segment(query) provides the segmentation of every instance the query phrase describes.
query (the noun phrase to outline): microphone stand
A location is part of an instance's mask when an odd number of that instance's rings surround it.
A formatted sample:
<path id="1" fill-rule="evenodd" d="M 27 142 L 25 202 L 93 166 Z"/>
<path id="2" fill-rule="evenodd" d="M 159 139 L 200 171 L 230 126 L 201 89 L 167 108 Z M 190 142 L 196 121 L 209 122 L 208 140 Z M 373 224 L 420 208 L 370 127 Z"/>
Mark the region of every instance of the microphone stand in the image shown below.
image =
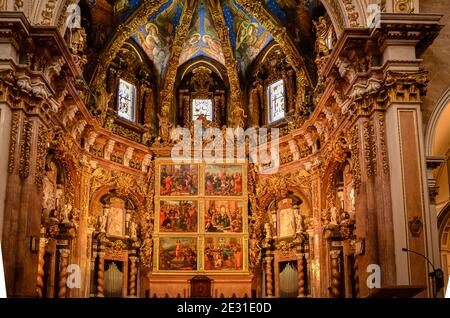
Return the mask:
<path id="1" fill-rule="evenodd" d="M 441 281 L 443 278 L 443 274 L 442 270 L 438 269 L 437 270 L 431 261 L 424 255 L 415 251 L 407 249 L 408 248 L 402 248 L 402 251 L 405 252 L 415 254 L 425 259 L 430 266 L 432 267 L 433 271 L 434 272 L 429 273 L 429 277 L 433 278 L 432 279 L 433 289 L 433 298 L 437 298 L 437 293 L 443 285 Z M 439 290 L 437 282 L 438 283 L 437 279 L 439 279 Z"/>

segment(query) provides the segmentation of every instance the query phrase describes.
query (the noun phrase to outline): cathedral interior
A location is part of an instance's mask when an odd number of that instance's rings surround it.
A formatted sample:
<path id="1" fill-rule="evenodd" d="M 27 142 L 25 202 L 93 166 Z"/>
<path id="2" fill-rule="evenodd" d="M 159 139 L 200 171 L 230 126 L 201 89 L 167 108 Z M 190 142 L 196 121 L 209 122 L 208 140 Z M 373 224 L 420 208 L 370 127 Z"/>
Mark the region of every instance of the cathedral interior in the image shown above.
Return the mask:
<path id="1" fill-rule="evenodd" d="M 423 298 L 444 297 L 450 273 L 450 55 L 450 8 L 444 0 L 4 0 L 0 2 L 0 233 L 7 297 L 68 298 L 118 297 L 123 298 L 362 298 L 394 295 Z M 250 151 L 248 137 L 239 145 L 237 131 L 271 132 Z M 208 149 L 215 155 L 231 154 L 231 160 L 204 161 L 201 154 Z M 175 162 L 173 149 L 183 142 L 190 156 Z M 199 139 L 174 138 L 179 131 L 203 137 Z M 268 161 L 252 159 L 263 158 L 269 144 Z"/>

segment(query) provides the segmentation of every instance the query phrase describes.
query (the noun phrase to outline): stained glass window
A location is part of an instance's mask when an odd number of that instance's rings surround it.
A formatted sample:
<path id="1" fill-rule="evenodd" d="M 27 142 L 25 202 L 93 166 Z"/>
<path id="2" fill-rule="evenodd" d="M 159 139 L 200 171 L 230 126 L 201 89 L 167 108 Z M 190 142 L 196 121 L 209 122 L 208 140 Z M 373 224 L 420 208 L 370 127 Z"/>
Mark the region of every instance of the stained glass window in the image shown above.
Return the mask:
<path id="1" fill-rule="evenodd" d="M 131 121 L 135 121 L 135 111 L 136 95 L 136 91 L 135 86 L 121 79 L 119 83 L 118 98 L 118 116 Z"/>
<path id="2" fill-rule="evenodd" d="M 269 122 L 271 123 L 279 120 L 285 118 L 285 105 L 284 88 L 284 84 L 283 80 L 279 80 L 268 87 L 269 99 L 270 104 L 269 111 Z"/>
<path id="3" fill-rule="evenodd" d="M 197 120 L 200 115 L 204 115 L 204 116 L 207 120 L 212 121 L 213 119 L 213 109 L 212 100 L 210 99 L 193 99 L 193 105 L 192 120 Z"/>

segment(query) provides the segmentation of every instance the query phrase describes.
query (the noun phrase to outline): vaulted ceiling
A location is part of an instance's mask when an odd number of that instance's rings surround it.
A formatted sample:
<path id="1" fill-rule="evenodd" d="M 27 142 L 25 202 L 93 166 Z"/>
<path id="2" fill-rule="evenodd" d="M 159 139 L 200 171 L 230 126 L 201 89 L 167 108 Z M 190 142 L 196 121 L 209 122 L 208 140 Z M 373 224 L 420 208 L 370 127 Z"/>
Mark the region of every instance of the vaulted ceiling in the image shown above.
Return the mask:
<path id="1" fill-rule="evenodd" d="M 178 63 L 181 65 L 195 58 L 204 57 L 214 60 L 223 65 L 226 65 L 224 50 L 230 47 L 239 66 L 241 76 L 245 77 L 248 69 L 260 54 L 275 37 L 264 27 L 265 23 L 257 19 L 248 12 L 240 0 L 190 0 L 195 6 L 190 25 L 185 37 Z M 142 49 L 153 63 L 158 73 L 163 77 L 172 52 L 177 32 L 187 1 L 183 0 L 169 0 L 160 2 L 162 5 L 137 26 L 132 25 L 133 31 L 131 37 Z M 321 14 L 322 7 L 319 0 L 259 0 L 269 14 L 269 18 L 281 27 L 286 29 L 290 41 L 305 58 L 307 64 L 313 65 L 314 52 L 313 27 L 312 20 Z M 125 25 L 145 6 L 152 2 L 140 0 L 84 0 L 90 3 L 90 14 L 105 20 L 106 12 L 110 11 L 113 16 L 110 21 L 105 22 L 111 30 L 109 38 L 113 37 L 114 26 Z M 223 43 L 216 28 L 217 17 L 213 17 L 212 3 L 219 4 L 221 18 L 225 23 L 228 32 L 229 42 Z M 109 29 L 103 29 L 104 34 Z"/>

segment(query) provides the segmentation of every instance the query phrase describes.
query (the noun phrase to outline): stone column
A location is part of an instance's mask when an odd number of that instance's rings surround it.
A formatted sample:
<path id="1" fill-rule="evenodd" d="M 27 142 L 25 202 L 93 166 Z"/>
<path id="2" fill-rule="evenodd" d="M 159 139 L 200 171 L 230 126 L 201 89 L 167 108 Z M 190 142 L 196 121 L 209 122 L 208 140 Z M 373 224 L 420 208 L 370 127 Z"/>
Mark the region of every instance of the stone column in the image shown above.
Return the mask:
<path id="1" fill-rule="evenodd" d="M 67 294 L 67 272 L 68 260 L 70 252 L 69 249 L 59 249 L 59 262 L 58 283 L 58 298 L 66 298 Z"/>
<path id="2" fill-rule="evenodd" d="M 266 297 L 269 298 L 273 298 L 273 284 L 272 265 L 273 257 L 271 256 L 266 256 L 265 259 L 265 265 L 266 285 Z"/>
<path id="3" fill-rule="evenodd" d="M 393 25 L 391 21 L 397 16 L 381 17 L 381 25 L 383 34 L 380 51 L 382 55 L 382 67 L 384 71 L 384 85 L 387 92 L 387 98 L 384 106 L 386 110 L 385 120 L 387 162 L 390 172 L 390 195 L 392 199 L 392 209 L 389 216 L 393 225 L 395 258 L 395 285 L 410 285 L 429 286 L 428 290 L 417 296 L 421 297 L 433 296 L 432 285 L 427 273 L 432 270 L 425 260 L 416 254 L 401 252 L 405 248 L 423 254 L 437 267 L 440 267 L 439 242 L 433 238 L 437 227 L 436 220 L 430 212 L 430 200 L 427 182 L 427 171 L 424 144 L 424 138 L 422 114 L 422 96 L 426 93 L 427 73 L 420 68 L 419 54 L 430 44 L 440 31 L 439 21 L 442 17 L 438 15 L 415 14 L 410 20 Z M 405 26 L 415 33 L 414 38 L 400 32 Z"/>

